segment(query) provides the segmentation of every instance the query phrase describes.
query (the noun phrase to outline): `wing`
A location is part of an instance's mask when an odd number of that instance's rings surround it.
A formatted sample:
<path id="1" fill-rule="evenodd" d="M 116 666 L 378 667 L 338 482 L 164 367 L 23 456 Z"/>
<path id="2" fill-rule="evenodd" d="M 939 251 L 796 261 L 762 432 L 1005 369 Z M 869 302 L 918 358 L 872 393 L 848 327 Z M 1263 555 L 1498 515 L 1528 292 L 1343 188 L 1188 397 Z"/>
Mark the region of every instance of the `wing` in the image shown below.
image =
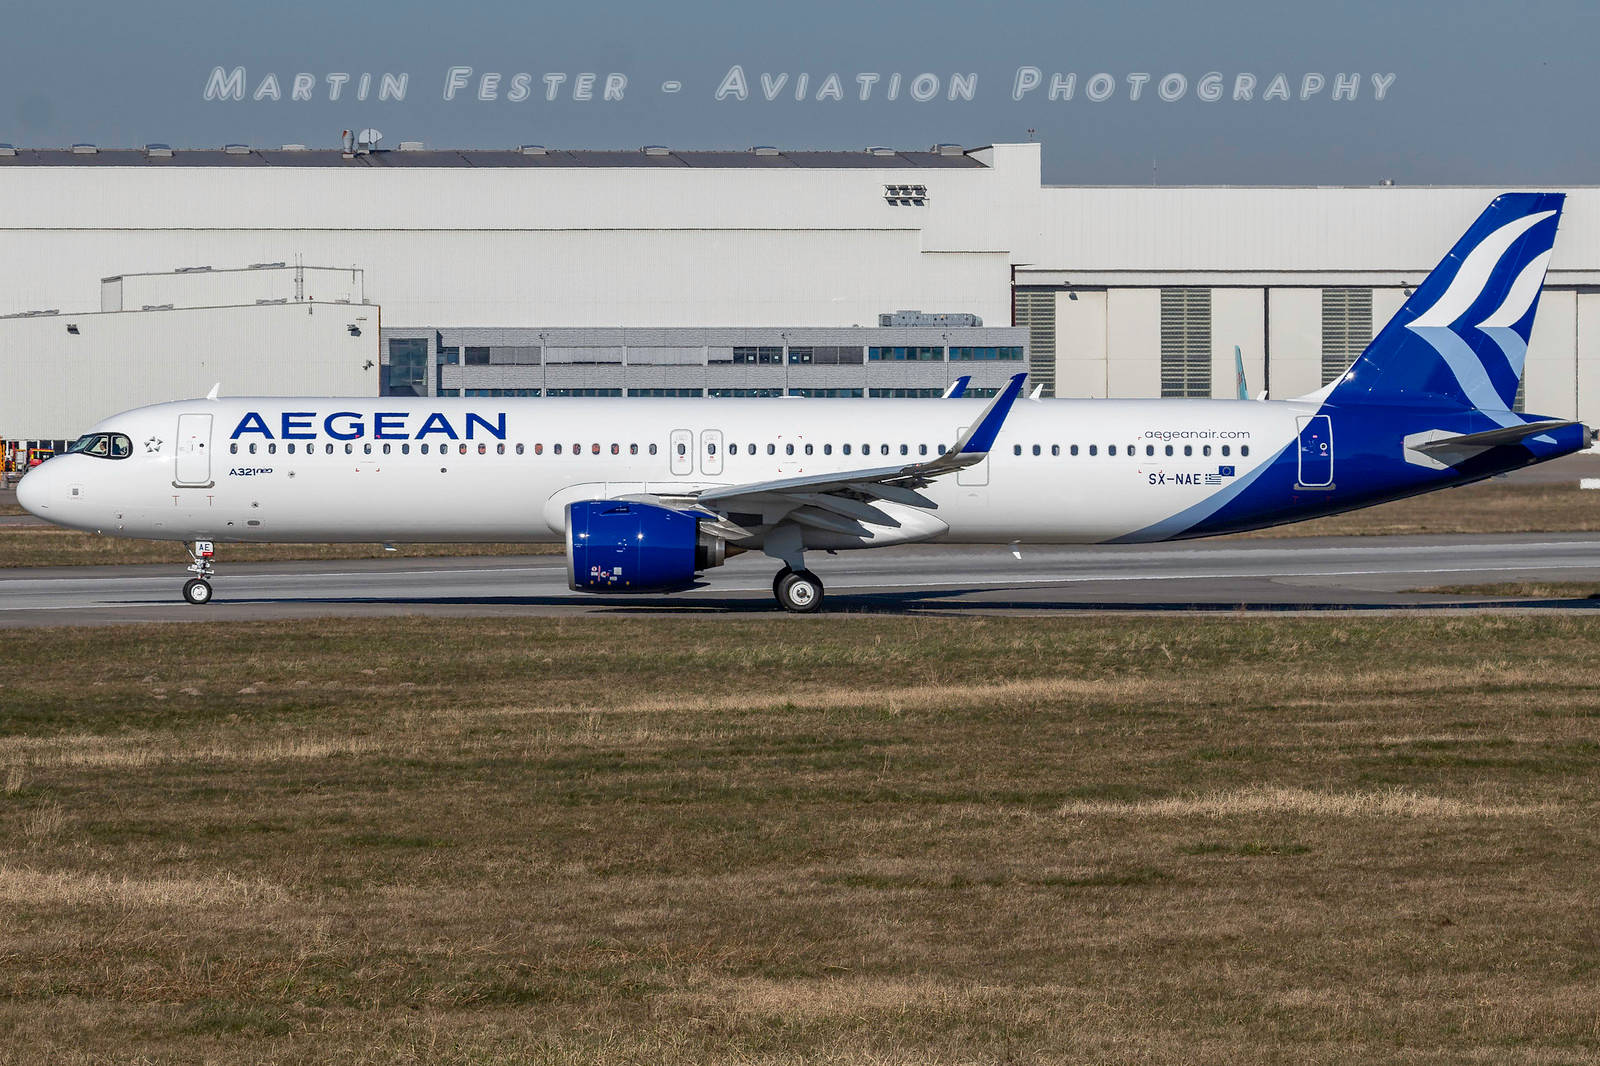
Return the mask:
<path id="1" fill-rule="evenodd" d="M 723 535 L 740 538 L 751 535 L 750 525 L 769 526 L 785 519 L 847 535 L 862 535 L 865 523 L 898 528 L 902 521 L 876 504 L 880 502 L 919 508 L 933 508 L 935 503 L 919 491 L 936 479 L 982 461 L 988 454 L 1027 377 L 1026 373 L 1015 374 L 970 428 L 945 453 L 924 462 L 833 472 L 708 489 L 681 499 L 680 504 L 717 516 Z M 761 516 L 760 522 L 751 523 L 746 516 Z"/>

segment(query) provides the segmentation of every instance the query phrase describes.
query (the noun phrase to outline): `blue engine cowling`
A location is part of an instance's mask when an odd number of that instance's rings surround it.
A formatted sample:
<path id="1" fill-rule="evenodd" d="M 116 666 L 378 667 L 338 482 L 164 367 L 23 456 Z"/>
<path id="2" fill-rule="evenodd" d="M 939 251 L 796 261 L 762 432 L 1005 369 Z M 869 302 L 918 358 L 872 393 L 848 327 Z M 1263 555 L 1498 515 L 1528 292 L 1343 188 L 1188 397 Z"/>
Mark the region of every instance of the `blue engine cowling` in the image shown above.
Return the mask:
<path id="1" fill-rule="evenodd" d="M 610 500 L 574 502 L 566 506 L 567 569 L 570 589 L 582 591 L 663 591 L 692 585 L 697 572 L 723 563 L 726 541 L 701 531 L 699 518 L 689 513 L 649 503 Z"/>

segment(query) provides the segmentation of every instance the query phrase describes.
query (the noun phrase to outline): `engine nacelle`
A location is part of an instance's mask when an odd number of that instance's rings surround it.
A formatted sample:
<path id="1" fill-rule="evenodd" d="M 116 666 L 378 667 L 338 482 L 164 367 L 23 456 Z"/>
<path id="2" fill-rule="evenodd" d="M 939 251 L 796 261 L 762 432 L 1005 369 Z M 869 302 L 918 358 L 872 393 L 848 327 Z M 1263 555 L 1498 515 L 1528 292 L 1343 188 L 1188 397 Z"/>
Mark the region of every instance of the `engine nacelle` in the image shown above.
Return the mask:
<path id="1" fill-rule="evenodd" d="M 700 521 L 694 515 L 654 504 L 628 501 L 603 500 L 574 502 L 566 506 L 566 548 L 569 588 L 581 591 L 664 591 L 691 585 L 697 572 L 723 564 L 727 544 L 722 538 L 700 531 Z"/>

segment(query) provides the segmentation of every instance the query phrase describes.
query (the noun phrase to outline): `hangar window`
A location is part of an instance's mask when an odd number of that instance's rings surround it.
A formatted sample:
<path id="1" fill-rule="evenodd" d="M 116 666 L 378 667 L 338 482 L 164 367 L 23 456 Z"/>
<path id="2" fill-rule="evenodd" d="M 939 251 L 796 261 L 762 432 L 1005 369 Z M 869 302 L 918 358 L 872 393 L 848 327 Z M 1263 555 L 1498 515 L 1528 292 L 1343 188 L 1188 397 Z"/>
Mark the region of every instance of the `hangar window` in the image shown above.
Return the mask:
<path id="1" fill-rule="evenodd" d="M 1211 390 L 1211 290 L 1199 286 L 1160 289 L 1160 380 L 1162 397 L 1209 397 Z"/>
<path id="2" fill-rule="evenodd" d="M 464 347 L 464 365 L 490 365 L 490 349 L 486 347 Z"/>
<path id="3" fill-rule="evenodd" d="M 1321 333 L 1322 337 L 1321 382 L 1326 385 L 1345 373 L 1373 337 L 1372 292 L 1371 288 L 1326 288 L 1321 293 Z"/>

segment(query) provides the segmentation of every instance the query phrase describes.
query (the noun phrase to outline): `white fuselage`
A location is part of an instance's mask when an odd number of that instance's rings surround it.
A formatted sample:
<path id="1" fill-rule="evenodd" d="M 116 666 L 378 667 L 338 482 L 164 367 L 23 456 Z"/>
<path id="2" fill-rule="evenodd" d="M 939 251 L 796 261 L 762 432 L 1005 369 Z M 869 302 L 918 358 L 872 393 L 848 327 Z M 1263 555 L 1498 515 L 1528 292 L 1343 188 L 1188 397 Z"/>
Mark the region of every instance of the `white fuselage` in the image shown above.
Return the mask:
<path id="1" fill-rule="evenodd" d="M 567 502 L 642 494 L 680 496 L 710 487 L 913 463 L 935 456 L 986 408 L 982 399 L 943 400 L 707 399 L 482 399 L 249 398 L 187 401 L 127 411 L 94 428 L 127 435 L 133 454 L 119 460 L 72 454 L 52 460 L 46 518 L 64 525 L 127 537 L 223 541 L 560 541 Z M 1316 411 L 1315 404 L 1235 401 L 1046 400 L 1017 402 L 984 462 L 933 482 L 922 493 L 938 505 L 901 529 L 830 547 L 863 547 L 906 540 L 1060 543 L 1099 542 L 1127 536 L 1193 507 L 1295 443 L 1299 419 Z"/>

